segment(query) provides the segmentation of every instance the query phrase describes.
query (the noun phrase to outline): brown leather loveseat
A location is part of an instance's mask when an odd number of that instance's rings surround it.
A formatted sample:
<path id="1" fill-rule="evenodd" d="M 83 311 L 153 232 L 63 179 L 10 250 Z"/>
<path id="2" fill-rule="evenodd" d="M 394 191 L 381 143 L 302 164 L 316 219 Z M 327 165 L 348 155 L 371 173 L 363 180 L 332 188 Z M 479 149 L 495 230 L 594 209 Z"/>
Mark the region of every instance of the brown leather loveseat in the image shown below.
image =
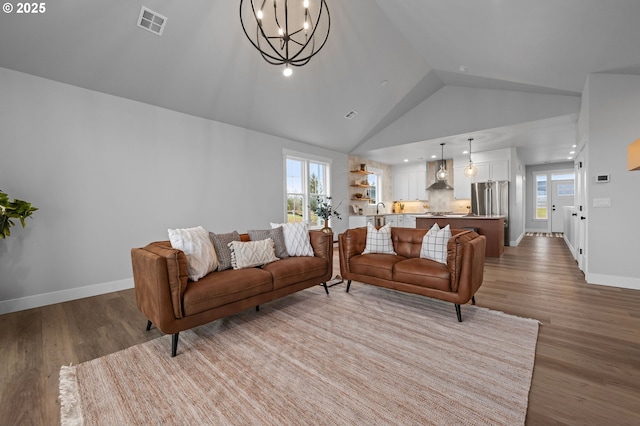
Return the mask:
<path id="1" fill-rule="evenodd" d="M 309 231 L 310 241 L 315 256 L 294 256 L 278 260 L 258 268 L 232 269 L 211 272 L 196 282 L 187 281 L 188 267 L 186 255 L 180 250 L 172 248 L 169 241 L 153 242 L 142 248 L 133 248 L 131 253 L 137 305 L 148 319 L 147 331 L 153 322 L 163 333 L 172 334 L 172 356 L 176 355 L 179 332 L 228 316 L 254 306 L 258 309 L 259 305 L 318 284 L 323 284 L 328 295 L 327 281 L 331 279 L 333 267 L 333 247 L 332 236 L 320 231 Z M 249 241 L 249 235 L 240 233 L 241 241 Z"/>
<path id="2" fill-rule="evenodd" d="M 454 303 L 458 321 L 462 321 L 460 306 L 471 300 L 475 303 L 474 295 L 483 282 L 486 238 L 472 231 L 451 229 L 452 236 L 447 242 L 447 264 L 420 257 L 423 238 L 429 229 L 403 228 L 391 227 L 391 236 L 395 255 L 375 253 L 363 254 L 366 244 L 367 228 L 350 229 L 339 235 L 339 250 L 340 266 L 342 277 L 348 280 L 347 293 L 352 280 L 397 290 L 431 297 Z"/>

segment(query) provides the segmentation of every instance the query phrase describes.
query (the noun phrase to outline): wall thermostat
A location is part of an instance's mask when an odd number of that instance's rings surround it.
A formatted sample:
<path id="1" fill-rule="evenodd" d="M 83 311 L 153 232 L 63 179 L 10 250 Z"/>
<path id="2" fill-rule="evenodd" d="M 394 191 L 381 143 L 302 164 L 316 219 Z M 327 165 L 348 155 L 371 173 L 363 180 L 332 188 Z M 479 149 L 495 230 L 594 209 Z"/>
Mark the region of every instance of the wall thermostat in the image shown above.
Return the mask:
<path id="1" fill-rule="evenodd" d="M 610 182 L 610 175 L 608 174 L 604 174 L 602 175 L 597 175 L 595 180 L 597 184 L 598 183 L 606 183 Z"/>

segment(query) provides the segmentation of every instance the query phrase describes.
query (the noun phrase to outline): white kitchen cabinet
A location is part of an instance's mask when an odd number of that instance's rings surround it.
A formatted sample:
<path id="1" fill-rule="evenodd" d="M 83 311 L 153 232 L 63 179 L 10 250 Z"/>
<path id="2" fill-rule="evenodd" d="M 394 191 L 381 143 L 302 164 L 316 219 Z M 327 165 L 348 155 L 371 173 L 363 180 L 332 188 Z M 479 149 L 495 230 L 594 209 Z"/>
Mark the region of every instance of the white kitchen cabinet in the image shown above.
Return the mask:
<path id="1" fill-rule="evenodd" d="M 402 226 L 406 228 L 415 228 L 416 226 L 416 216 L 412 215 L 408 215 L 407 214 L 403 215 L 403 224 Z"/>
<path id="2" fill-rule="evenodd" d="M 509 180 L 509 162 L 505 160 L 503 161 L 494 161 L 489 163 L 490 167 L 490 180 L 496 181 Z"/>
<path id="3" fill-rule="evenodd" d="M 426 178 L 426 172 L 422 171 L 412 171 L 412 172 L 393 173 L 393 199 L 397 201 L 428 200 L 428 193 L 426 190 L 427 183 Z"/>
<path id="4" fill-rule="evenodd" d="M 471 187 L 472 179 L 467 178 L 464 173 L 463 173 L 466 166 L 454 166 L 454 189 L 453 191 L 455 199 L 471 199 Z"/>
<path id="5" fill-rule="evenodd" d="M 398 215 L 385 215 L 385 225 L 389 224 L 392 227 L 398 227 Z"/>
<path id="6" fill-rule="evenodd" d="M 491 180 L 490 167 L 490 163 L 474 163 L 474 165 L 477 169 L 478 170 L 476 175 L 472 180 L 472 182 L 484 182 L 490 180 Z"/>
<path id="7" fill-rule="evenodd" d="M 393 175 L 393 200 L 404 201 L 408 200 L 408 196 L 409 184 L 408 185 L 409 177 L 409 173 L 398 173 Z"/>

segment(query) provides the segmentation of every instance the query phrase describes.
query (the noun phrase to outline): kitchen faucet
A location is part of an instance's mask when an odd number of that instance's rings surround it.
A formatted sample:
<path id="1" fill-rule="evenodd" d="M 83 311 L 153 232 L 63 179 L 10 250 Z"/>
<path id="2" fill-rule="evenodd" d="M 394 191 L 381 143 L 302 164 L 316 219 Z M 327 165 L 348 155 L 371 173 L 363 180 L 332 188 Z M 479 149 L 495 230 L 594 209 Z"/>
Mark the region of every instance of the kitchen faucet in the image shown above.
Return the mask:
<path id="1" fill-rule="evenodd" d="M 379 213 L 378 207 L 381 203 L 384 209 L 385 208 L 386 208 L 385 204 L 381 202 L 379 202 L 376 206 L 376 215 L 380 214 Z"/>

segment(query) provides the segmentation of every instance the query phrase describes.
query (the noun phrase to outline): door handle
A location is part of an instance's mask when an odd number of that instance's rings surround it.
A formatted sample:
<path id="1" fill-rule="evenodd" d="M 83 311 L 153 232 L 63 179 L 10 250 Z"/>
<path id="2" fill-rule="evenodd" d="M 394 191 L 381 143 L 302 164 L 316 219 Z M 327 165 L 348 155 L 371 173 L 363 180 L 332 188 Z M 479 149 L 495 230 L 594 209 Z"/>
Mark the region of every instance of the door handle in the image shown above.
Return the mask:
<path id="1" fill-rule="evenodd" d="M 583 216 L 580 217 L 581 220 L 585 220 L 587 218 Z"/>
<path id="2" fill-rule="evenodd" d="M 577 213 L 572 213 L 572 216 L 577 216 Z"/>

